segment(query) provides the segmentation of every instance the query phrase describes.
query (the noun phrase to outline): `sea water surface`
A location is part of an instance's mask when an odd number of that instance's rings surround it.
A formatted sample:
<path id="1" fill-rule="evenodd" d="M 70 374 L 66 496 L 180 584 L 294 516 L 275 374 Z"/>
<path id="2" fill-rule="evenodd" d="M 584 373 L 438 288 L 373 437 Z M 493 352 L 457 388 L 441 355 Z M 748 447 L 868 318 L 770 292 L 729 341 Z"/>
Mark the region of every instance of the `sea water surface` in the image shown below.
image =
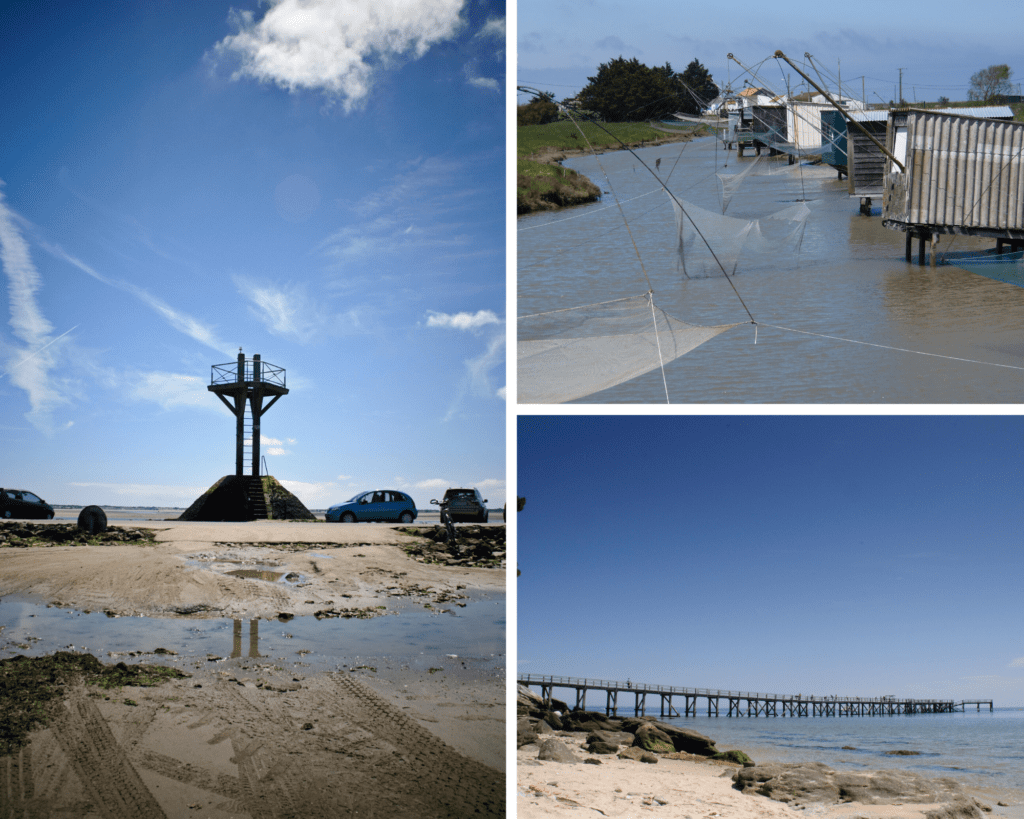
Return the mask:
<path id="1" fill-rule="evenodd" d="M 1004 403 L 1024 401 L 1024 289 L 952 266 L 923 267 L 905 262 L 905 234 L 882 227 L 878 200 L 870 217 L 859 214 L 859 200 L 849 197 L 848 182 L 827 166 L 788 165 L 784 157 L 762 163 L 733 196 L 726 215 L 759 219 L 803 200 L 811 210 L 799 252 L 788 249 L 741 257 L 733 281 L 759 327 L 748 324 L 732 329 L 667 365 L 666 374 L 672 402 Z M 606 192 L 601 203 L 520 217 L 517 235 L 518 316 L 644 294 L 651 283 L 657 304 L 673 317 L 694 324 L 711 325 L 751 321 L 725 277 L 687 278 L 679 267 L 674 210 L 659 184 L 628 151 L 569 159 L 563 164 L 588 176 Z M 660 173 L 676 196 L 707 209 L 721 211 L 717 173 L 735 174 L 756 160 L 724 153 L 714 138 L 642 149 L 638 153 L 651 168 L 661 158 Z M 583 399 L 579 403 L 665 402 L 661 373 L 657 370 Z M 944 236 L 939 250 L 959 252 L 993 246 L 994 240 Z"/>
<path id="2" fill-rule="evenodd" d="M 681 717 L 659 718 L 668 723 L 696 730 L 715 740 L 719 749 L 743 749 L 756 763 L 820 761 L 837 770 L 910 770 L 932 777 L 948 776 L 960 782 L 971 792 L 993 802 L 1005 801 L 1011 808 L 998 811 L 1001 815 L 1024 816 L 1024 708 L 997 708 L 991 713 L 985 705 L 980 712 L 968 705 L 966 712 L 950 714 L 925 714 L 867 717 Z M 918 751 L 918 756 L 892 756 L 885 752 L 899 750 Z"/>

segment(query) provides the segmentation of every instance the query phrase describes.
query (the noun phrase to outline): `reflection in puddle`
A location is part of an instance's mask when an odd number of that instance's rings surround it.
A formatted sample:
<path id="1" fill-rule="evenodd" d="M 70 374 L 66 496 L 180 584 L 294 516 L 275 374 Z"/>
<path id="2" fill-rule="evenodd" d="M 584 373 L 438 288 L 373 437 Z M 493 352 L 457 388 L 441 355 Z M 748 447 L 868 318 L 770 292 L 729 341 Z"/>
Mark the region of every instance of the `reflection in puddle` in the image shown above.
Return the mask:
<path id="1" fill-rule="evenodd" d="M 256 579 L 275 582 L 283 576 L 284 572 L 276 572 L 267 570 L 249 569 L 239 569 L 226 572 L 227 575 L 243 578 Z"/>
<path id="2" fill-rule="evenodd" d="M 249 625 L 249 652 L 247 656 L 253 658 L 263 656 L 259 654 L 258 645 L 259 633 L 258 635 L 259 619 L 252 619 Z M 242 656 L 242 620 L 236 619 L 233 622 L 233 646 L 231 658 L 238 658 Z"/>
<path id="3" fill-rule="evenodd" d="M 153 662 L 157 647 L 174 654 L 160 652 L 159 662 L 184 667 L 193 667 L 230 658 L 258 657 L 288 663 L 301 661 L 315 668 L 338 667 L 356 657 L 404 657 L 413 665 L 437 663 L 429 658 L 447 655 L 473 659 L 485 665 L 503 665 L 505 648 L 505 599 L 503 594 L 476 594 L 466 600 L 466 607 L 441 615 L 419 607 L 389 609 L 393 616 L 362 620 L 338 618 L 318 620 L 312 616 L 299 616 L 281 623 L 276 619 L 262 621 L 250 619 L 247 630 L 242 619 L 199 619 L 136 617 L 109 617 L 101 612 L 88 613 L 48 606 L 7 595 L 0 606 L 0 659 L 21 654 L 37 656 L 63 650 L 91 653 L 108 663 L 114 655 L 120 660 Z M 248 647 L 243 639 L 248 630 Z"/>
<path id="4" fill-rule="evenodd" d="M 283 572 L 277 563 L 254 563 L 250 560 L 245 560 L 221 557 L 214 559 L 207 559 L 204 555 L 186 559 L 187 565 L 230 576 L 248 579 L 253 579 L 271 582 L 278 582 L 283 578 L 284 582 L 292 585 L 305 582 L 306 577 L 298 572 Z M 228 568 L 231 566 L 245 566 L 245 568 Z"/>

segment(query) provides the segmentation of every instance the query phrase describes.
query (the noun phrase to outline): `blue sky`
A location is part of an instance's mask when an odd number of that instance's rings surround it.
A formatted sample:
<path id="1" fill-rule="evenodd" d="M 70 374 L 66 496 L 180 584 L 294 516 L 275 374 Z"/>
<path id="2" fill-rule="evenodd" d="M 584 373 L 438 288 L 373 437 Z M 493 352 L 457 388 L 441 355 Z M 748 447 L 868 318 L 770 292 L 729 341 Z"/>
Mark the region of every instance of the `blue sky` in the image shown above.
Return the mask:
<path id="1" fill-rule="evenodd" d="M 1021 579 L 1024 574 L 1024 420 L 1019 416 L 655 416 L 523 416 L 519 417 L 517 493 L 527 499 L 518 521 L 518 669 L 524 672 L 775 693 L 929 696 L 995 699 L 997 706 L 1024 705 L 1024 638 L 1021 631 Z"/>
<path id="2" fill-rule="evenodd" d="M 903 67 L 903 97 L 910 102 L 936 100 L 941 94 L 953 100 L 966 99 L 970 75 L 990 65 L 1006 63 L 1014 72 L 1014 83 L 1024 81 L 1024 62 L 1018 33 L 1019 5 L 1011 0 L 979 0 L 965 15 L 963 6 L 946 0 L 908 0 L 897 5 L 873 0 L 850 8 L 814 0 L 791 0 L 773 5 L 745 0 L 723 4 L 646 0 L 642 4 L 623 0 L 556 0 L 552 2 L 521 0 L 517 5 L 517 83 L 552 92 L 559 99 L 575 95 L 595 73 L 598 66 L 618 57 L 635 58 L 649 66 L 671 64 L 679 73 L 696 57 L 719 83 L 735 80 L 744 71 L 725 56 L 730 53 L 750 68 L 780 50 L 799 63 L 808 51 L 834 91 L 838 74 L 847 92 L 860 98 L 862 87 L 869 103 L 894 99 Z M 757 83 L 781 92 L 787 86 L 779 63 L 772 59 L 764 63 Z M 794 86 L 802 80 L 785 65 Z"/>
<path id="3" fill-rule="evenodd" d="M 263 449 L 273 473 L 311 507 L 322 507 L 369 488 L 405 488 L 421 506 L 449 485 L 477 485 L 496 506 L 504 501 L 505 437 L 504 3 L 456 0 L 219 2 L 27 2 L 2 5 L 0 145 L 0 485 L 31 489 L 51 502 L 185 506 L 216 479 L 234 471 L 234 417 L 207 388 L 211 365 L 235 360 L 239 347 L 287 370 L 289 393 L 263 417 Z"/>

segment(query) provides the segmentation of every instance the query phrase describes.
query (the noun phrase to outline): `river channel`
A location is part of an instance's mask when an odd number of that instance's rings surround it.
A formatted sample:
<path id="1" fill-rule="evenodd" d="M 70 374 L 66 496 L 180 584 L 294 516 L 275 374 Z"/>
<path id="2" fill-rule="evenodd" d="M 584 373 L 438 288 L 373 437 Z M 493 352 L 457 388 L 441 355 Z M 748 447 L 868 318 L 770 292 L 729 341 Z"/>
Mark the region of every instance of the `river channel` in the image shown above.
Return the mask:
<path id="1" fill-rule="evenodd" d="M 789 246 L 740 257 L 732 282 L 758 324 L 757 332 L 738 297 L 724 276 L 687 277 L 678 263 L 675 216 L 670 201 L 657 182 L 628 151 L 567 159 L 563 164 L 589 177 L 606 192 L 601 203 L 519 217 L 517 238 L 518 316 L 640 295 L 652 286 L 658 306 L 675 318 L 700 326 L 744 322 L 665 366 L 669 395 L 672 403 L 911 403 L 915 404 L 1012 403 L 1024 400 L 1024 289 L 949 265 L 918 267 L 905 261 L 905 234 L 882 227 L 878 200 L 871 215 L 865 217 L 832 167 L 787 163 L 785 157 L 762 161 L 729 201 L 728 216 L 757 220 L 803 200 L 811 210 L 798 251 Z M 651 168 L 661 158 L 660 174 L 679 199 L 721 212 L 717 173 L 735 174 L 756 160 L 725 153 L 713 138 L 643 149 L 637 152 Z M 665 391 L 658 369 L 577 401 L 581 403 L 665 403 Z M 981 250 L 994 244 L 993 240 L 946 236 L 939 251 Z"/>

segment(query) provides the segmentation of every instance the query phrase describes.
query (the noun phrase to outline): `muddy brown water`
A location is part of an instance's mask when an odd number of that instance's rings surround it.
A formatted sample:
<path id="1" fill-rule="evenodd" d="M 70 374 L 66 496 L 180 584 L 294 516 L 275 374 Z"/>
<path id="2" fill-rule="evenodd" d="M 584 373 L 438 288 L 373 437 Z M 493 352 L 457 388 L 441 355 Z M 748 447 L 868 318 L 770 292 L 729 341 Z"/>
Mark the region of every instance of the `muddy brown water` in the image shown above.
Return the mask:
<path id="1" fill-rule="evenodd" d="M 749 176 L 729 204 L 727 215 L 756 219 L 805 199 L 811 210 L 799 253 L 789 250 L 742 258 L 733 281 L 760 327 L 745 325 L 728 331 L 665 367 L 672 402 L 785 403 L 1009 403 L 1024 400 L 1024 368 L 1024 349 L 1024 289 L 951 266 L 921 267 L 905 262 L 905 234 L 882 227 L 878 200 L 872 216 L 863 216 L 832 168 L 804 165 L 788 166 L 785 159 L 773 161 L 774 174 Z M 642 294 L 648 287 L 614 196 L 606 193 L 601 203 L 519 218 L 517 235 L 518 315 L 526 315 Z M 675 219 L 667 196 L 634 156 L 625 151 L 566 160 L 565 165 L 589 176 L 605 190 L 617 192 L 659 306 L 678 320 L 705 325 L 750 321 L 740 302 L 723 276 L 686 279 L 677 263 Z M 651 166 L 661 156 L 661 173 L 677 196 L 711 210 L 721 210 L 716 173 L 737 173 L 754 159 L 725 156 L 712 138 L 642 150 L 638 153 Z M 658 370 L 584 399 L 578 403 L 665 403 L 662 376 Z M 944 237 L 939 250 L 961 251 L 990 247 L 992 240 Z M 765 323 L 819 335 L 814 337 L 768 327 Z M 868 344 L 916 351 L 901 352 Z"/>

